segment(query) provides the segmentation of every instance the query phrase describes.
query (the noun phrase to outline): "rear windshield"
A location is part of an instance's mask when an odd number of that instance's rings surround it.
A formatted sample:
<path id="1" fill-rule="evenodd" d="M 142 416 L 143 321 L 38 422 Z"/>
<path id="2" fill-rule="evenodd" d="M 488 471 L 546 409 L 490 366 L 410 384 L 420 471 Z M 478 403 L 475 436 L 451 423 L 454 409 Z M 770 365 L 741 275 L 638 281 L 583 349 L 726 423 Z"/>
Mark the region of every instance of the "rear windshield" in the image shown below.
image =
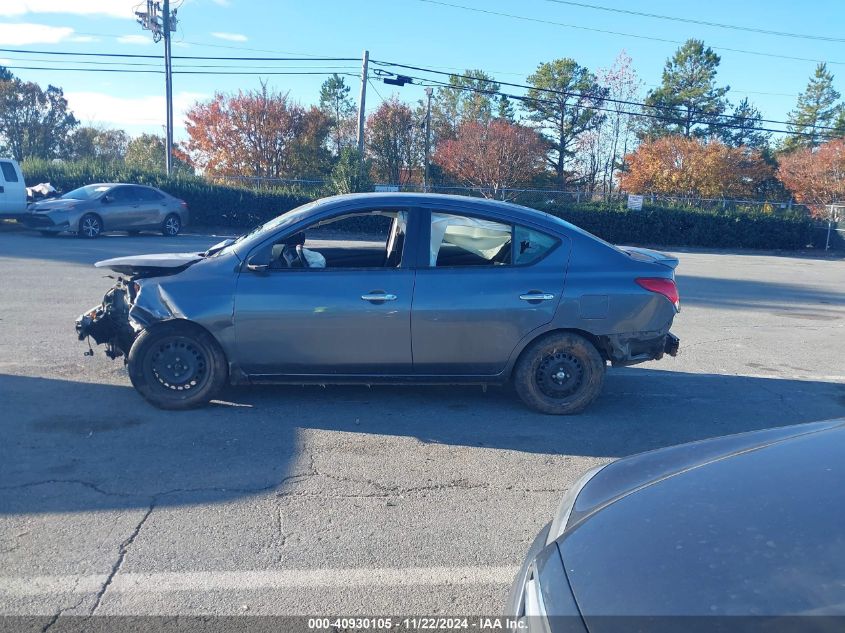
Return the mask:
<path id="1" fill-rule="evenodd" d="M 88 200 L 97 197 L 104 192 L 110 189 L 112 187 L 105 185 L 87 185 L 71 191 L 61 196 L 63 199 Z"/>

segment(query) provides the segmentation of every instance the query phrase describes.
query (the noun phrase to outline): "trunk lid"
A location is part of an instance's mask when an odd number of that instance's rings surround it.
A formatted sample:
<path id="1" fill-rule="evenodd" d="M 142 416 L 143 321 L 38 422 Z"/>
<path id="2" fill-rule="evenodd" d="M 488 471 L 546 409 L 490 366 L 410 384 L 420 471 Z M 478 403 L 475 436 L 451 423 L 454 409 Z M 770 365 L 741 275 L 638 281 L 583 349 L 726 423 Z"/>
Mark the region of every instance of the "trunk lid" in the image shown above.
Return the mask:
<path id="1" fill-rule="evenodd" d="M 674 270 L 678 266 L 679 262 L 678 258 L 672 255 L 654 250 L 645 248 L 625 246 L 616 246 L 623 252 L 633 259 L 639 261 L 660 264 Z"/>

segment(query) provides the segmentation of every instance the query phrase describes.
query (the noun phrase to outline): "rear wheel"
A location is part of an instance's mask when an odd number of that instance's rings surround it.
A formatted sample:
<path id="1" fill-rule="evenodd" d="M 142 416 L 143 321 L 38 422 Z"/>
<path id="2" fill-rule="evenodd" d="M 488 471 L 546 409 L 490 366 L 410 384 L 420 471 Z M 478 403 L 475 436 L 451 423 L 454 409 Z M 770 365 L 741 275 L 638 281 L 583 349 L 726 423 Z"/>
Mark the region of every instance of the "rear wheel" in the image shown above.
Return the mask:
<path id="1" fill-rule="evenodd" d="M 602 389 L 606 369 L 605 362 L 593 344 L 585 338 L 572 332 L 550 334 L 532 343 L 523 353 L 517 363 L 514 373 L 514 385 L 521 399 L 530 407 L 543 413 L 561 415 L 575 414 L 582 411 L 597 398 Z"/>
<path id="2" fill-rule="evenodd" d="M 133 385 L 145 399 L 161 409 L 185 409 L 203 405 L 213 398 L 225 384 L 227 376 L 227 366 L 224 355 L 215 339 L 203 329 L 188 322 L 170 321 L 143 331 L 132 346 L 128 358 L 128 371 Z"/>
<path id="3" fill-rule="evenodd" d="M 93 213 L 87 213 L 80 218 L 78 226 L 78 235 L 81 237 L 91 239 L 97 238 L 101 234 L 103 227 L 102 221 L 99 216 Z"/>
<path id="4" fill-rule="evenodd" d="M 165 219 L 162 225 L 162 233 L 166 236 L 177 236 L 181 230 L 182 226 L 180 217 L 176 214 L 169 214 Z"/>

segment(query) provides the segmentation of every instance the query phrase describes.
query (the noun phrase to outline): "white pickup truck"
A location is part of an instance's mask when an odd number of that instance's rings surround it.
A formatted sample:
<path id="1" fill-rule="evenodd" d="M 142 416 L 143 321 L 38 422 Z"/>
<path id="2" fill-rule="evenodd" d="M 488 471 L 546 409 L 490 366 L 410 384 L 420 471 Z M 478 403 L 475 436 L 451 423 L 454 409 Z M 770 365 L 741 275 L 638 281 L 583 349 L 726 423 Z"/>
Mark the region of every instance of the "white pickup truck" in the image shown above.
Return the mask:
<path id="1" fill-rule="evenodd" d="M 26 214 L 27 198 L 25 184 L 22 172 L 19 165 L 15 160 L 0 157 L 0 219 L 16 219 Z"/>

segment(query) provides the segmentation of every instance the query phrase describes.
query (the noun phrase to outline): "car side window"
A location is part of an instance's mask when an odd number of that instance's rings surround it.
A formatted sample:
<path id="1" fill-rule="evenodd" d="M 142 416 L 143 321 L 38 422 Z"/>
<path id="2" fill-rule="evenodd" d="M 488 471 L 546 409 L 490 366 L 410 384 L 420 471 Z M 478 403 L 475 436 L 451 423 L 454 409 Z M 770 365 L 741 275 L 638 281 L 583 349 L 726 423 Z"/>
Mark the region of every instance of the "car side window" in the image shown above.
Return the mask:
<path id="1" fill-rule="evenodd" d="M 6 182 L 18 182 L 18 178 L 17 173 L 14 167 L 10 162 L 6 161 L 0 161 L 0 169 L 2 169 L 3 177 Z"/>
<path id="2" fill-rule="evenodd" d="M 138 199 L 145 201 L 158 201 L 164 198 L 163 196 L 155 190 L 145 187 L 137 186 L 133 188 L 136 192 Z"/>
<path id="3" fill-rule="evenodd" d="M 447 213 L 431 212 L 430 266 L 435 267 L 492 266 L 508 265 L 512 263 L 513 225 L 469 216 Z"/>
<path id="4" fill-rule="evenodd" d="M 116 202 L 127 202 L 131 200 L 135 200 L 137 198 L 132 193 L 130 187 L 124 186 L 116 187 L 110 190 L 107 194 L 110 198 Z"/>
<path id="5" fill-rule="evenodd" d="M 299 268 L 315 270 L 324 269 L 350 269 L 397 268 L 401 266 L 405 250 L 405 239 L 408 223 L 408 211 L 404 209 L 384 209 L 357 211 L 319 221 L 292 235 L 288 235 L 271 246 L 269 266 L 271 270 L 282 270 Z"/>
<path id="6" fill-rule="evenodd" d="M 514 231 L 514 263 L 517 265 L 529 265 L 541 259 L 553 248 L 558 244 L 559 240 L 555 237 L 527 227 L 516 225 Z"/>

